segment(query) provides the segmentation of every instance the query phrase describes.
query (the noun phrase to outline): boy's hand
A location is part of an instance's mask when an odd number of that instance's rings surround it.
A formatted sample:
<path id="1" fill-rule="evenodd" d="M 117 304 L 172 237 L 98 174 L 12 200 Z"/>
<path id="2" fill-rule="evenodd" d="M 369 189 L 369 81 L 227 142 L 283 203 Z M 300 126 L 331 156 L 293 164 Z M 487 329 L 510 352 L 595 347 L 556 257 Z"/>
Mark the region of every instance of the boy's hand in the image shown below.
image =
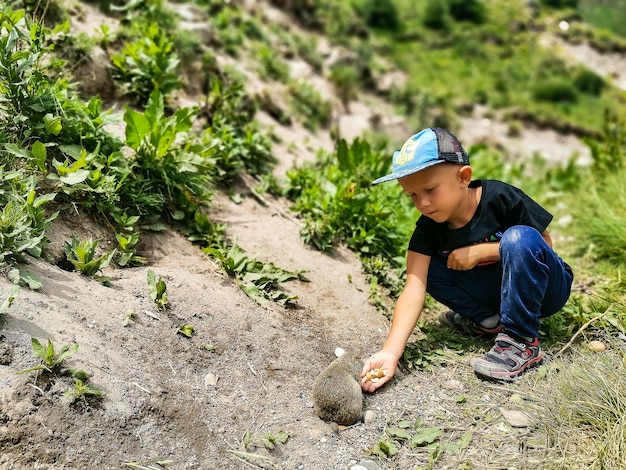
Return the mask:
<path id="1" fill-rule="evenodd" d="M 482 243 L 458 248 L 450 252 L 447 261 L 447 267 L 454 270 L 470 270 L 480 263 L 497 261 L 499 258 L 498 250 L 499 244 L 498 242 L 491 242 L 487 243 Z"/>
<path id="2" fill-rule="evenodd" d="M 361 374 L 361 381 L 360 383 L 362 390 L 369 392 L 373 392 L 385 384 L 394 376 L 398 360 L 394 355 L 380 351 L 368 358 L 365 362 L 363 370 Z M 381 377 L 376 382 L 368 381 L 366 377 L 367 373 L 375 369 L 382 369 L 386 373 Z"/>

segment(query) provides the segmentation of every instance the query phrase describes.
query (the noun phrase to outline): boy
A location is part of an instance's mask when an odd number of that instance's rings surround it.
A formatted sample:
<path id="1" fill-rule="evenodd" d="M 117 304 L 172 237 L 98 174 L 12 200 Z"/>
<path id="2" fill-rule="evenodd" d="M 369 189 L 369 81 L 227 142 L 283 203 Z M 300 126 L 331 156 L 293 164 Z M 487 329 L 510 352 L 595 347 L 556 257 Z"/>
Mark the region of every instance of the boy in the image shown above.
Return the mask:
<path id="1" fill-rule="evenodd" d="M 539 319 L 552 315 L 562 308 L 569 296 L 573 277 L 571 268 L 552 251 L 552 241 L 546 229 L 553 216 L 520 190 L 503 182 L 490 180 L 472 181 L 472 169 L 467 154 L 454 135 L 440 128 L 428 128 L 409 138 L 400 150 L 394 153 L 392 174 L 376 179 L 373 184 L 396 179 L 421 214 L 409 243 L 406 270 L 406 284 L 396 303 L 391 329 L 383 348 L 365 362 L 362 377 L 371 369 L 385 369 L 387 374 L 375 383 L 361 380 L 363 390 L 373 392 L 393 377 L 399 359 L 423 309 L 426 292 L 452 310 L 441 315 L 439 323 L 465 333 L 480 335 L 496 335 L 494 347 L 484 356 L 473 360 L 472 365 L 477 375 L 482 378 L 512 381 L 530 367 L 541 362 L 543 355 L 538 343 Z"/>

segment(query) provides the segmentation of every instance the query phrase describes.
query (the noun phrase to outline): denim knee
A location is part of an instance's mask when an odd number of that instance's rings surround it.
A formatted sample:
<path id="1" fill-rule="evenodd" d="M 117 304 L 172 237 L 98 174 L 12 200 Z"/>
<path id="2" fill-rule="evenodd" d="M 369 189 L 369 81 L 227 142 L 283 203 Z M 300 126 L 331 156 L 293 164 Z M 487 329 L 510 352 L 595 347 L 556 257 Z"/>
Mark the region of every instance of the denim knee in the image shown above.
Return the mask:
<path id="1" fill-rule="evenodd" d="M 499 252 L 501 259 L 505 253 L 509 255 L 520 255 L 528 252 L 527 250 L 534 248 L 540 248 L 542 244 L 546 243 L 540 233 L 535 229 L 528 226 L 518 225 L 509 228 L 504 232 L 500 241 Z"/>

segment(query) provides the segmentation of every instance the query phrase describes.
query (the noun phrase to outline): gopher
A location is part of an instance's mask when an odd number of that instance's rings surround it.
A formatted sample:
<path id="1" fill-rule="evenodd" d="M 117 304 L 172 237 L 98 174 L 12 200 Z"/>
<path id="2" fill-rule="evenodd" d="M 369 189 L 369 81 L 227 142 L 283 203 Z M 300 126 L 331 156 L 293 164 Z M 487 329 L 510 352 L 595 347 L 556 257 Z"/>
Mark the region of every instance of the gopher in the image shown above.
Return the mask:
<path id="1" fill-rule="evenodd" d="M 361 420 L 363 412 L 363 394 L 359 382 L 363 363 L 353 355 L 346 353 L 331 362 L 316 378 L 313 385 L 313 400 L 316 413 L 322 420 L 347 426 L 352 425 Z"/>

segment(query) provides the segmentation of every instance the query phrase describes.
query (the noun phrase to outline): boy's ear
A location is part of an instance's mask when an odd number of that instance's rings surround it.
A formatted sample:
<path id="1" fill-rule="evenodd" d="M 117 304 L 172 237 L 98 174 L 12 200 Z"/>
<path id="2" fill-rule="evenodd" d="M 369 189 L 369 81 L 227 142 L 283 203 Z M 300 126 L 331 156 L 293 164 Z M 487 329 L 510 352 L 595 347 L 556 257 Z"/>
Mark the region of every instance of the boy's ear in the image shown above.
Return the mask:
<path id="1" fill-rule="evenodd" d="M 460 182 L 467 185 L 471 182 L 472 174 L 472 169 L 469 165 L 465 165 L 458 169 L 458 174 Z"/>

